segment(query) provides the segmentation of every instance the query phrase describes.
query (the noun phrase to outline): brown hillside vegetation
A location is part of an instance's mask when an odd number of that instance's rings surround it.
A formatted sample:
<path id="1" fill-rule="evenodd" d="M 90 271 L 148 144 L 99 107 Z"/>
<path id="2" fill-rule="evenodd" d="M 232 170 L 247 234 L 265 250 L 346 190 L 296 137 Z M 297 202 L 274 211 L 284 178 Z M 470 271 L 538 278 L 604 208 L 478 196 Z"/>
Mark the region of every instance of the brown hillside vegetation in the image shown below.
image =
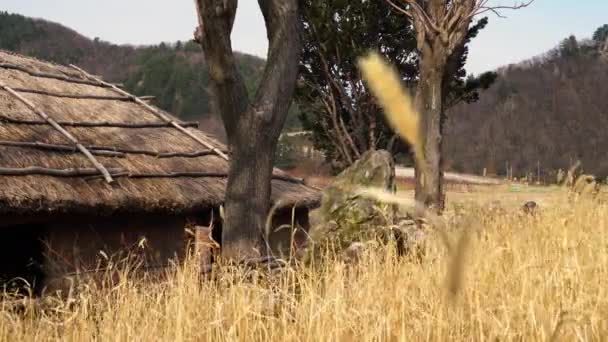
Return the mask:
<path id="1" fill-rule="evenodd" d="M 608 144 L 606 129 L 608 122 L 608 60 L 600 54 L 601 43 L 593 41 L 579 42 L 572 36 L 557 48 L 543 56 L 526 62 L 501 69 L 496 83 L 482 95 L 478 103 L 460 105 L 449 113 L 446 142 L 444 148 L 454 171 L 480 174 L 484 168 L 502 175 L 506 173 L 507 162 L 512 167 L 514 176 L 521 177 L 530 172 L 536 173 L 540 164 L 542 176 L 553 179 L 553 174 L 560 168 L 566 170 L 579 158 L 586 172 L 603 177 L 608 176 L 608 160 L 605 154 L 605 148 Z"/>

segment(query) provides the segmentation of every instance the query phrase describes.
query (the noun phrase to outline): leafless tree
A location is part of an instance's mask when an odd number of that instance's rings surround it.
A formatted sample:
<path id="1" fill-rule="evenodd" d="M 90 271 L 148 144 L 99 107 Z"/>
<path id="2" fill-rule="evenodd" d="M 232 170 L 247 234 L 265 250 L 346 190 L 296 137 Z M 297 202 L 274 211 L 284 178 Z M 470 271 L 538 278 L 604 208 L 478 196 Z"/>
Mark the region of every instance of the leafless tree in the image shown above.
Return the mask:
<path id="1" fill-rule="evenodd" d="M 474 17 L 489 12 L 502 16 L 500 11 L 508 9 L 518 9 L 529 6 L 534 0 L 510 5 L 493 5 L 491 0 L 385 0 L 399 12 L 409 17 L 413 23 L 416 33 L 418 50 L 421 58 L 420 65 L 420 81 L 417 87 L 415 102 L 421 116 L 421 128 L 424 138 L 424 150 L 426 167 L 417 167 L 416 188 L 416 199 L 428 206 L 441 211 L 444 202 L 442 164 L 442 130 L 444 110 L 445 89 L 443 85 L 444 77 L 450 56 L 464 43 L 469 28 Z"/>
<path id="2" fill-rule="evenodd" d="M 195 0 L 200 25 L 195 34 L 195 39 L 202 44 L 216 101 L 225 127 L 231 157 L 226 194 L 225 212 L 222 234 L 222 255 L 233 260 L 256 257 L 265 252 L 263 241 L 263 228 L 269 211 L 274 151 L 290 106 L 298 72 L 299 55 L 301 48 L 298 0 L 258 0 L 265 21 L 269 43 L 268 59 L 262 78 L 255 94 L 250 98 L 233 53 L 230 37 L 238 5 L 238 0 Z"/>

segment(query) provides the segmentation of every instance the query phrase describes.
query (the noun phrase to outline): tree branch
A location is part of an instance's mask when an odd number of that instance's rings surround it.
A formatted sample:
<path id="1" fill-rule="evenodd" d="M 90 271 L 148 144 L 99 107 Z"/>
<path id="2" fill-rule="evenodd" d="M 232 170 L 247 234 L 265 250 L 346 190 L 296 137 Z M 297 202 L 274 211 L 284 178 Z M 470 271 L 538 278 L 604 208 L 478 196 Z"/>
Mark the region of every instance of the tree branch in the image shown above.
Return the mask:
<path id="1" fill-rule="evenodd" d="M 239 71 L 232 48 L 230 36 L 236 14 L 237 0 L 197 0 L 199 21 L 203 24 L 199 29 L 201 36 L 195 38 L 200 39 L 206 58 L 209 72 L 219 109 L 223 117 L 224 126 L 229 137 L 233 136 L 236 130 L 236 125 L 240 116 L 246 113 L 249 106 L 249 99 L 246 86 L 242 76 Z"/>
<path id="2" fill-rule="evenodd" d="M 401 7 L 396 4 L 392 1 L 390 0 L 386 0 L 386 1 L 388 4 L 399 12 L 405 15 L 410 18 L 412 18 L 412 15 L 408 10 Z"/>
<path id="3" fill-rule="evenodd" d="M 424 8 L 415 0 L 400 0 L 410 6 L 411 10 L 415 12 L 411 15 L 416 19 L 420 19 L 426 27 L 427 33 L 438 33 L 441 31 L 436 22 L 432 19 Z"/>
<path id="4" fill-rule="evenodd" d="M 321 87 L 310 82 L 305 81 L 305 85 L 316 92 L 316 96 L 307 95 L 306 98 L 311 103 L 320 103 L 324 109 L 320 111 L 326 115 L 320 117 L 319 123 L 322 127 L 323 131 L 343 159 L 351 163 L 353 162 L 353 158 L 346 144 L 346 139 L 342 136 L 342 132 L 339 126 L 336 118 L 337 112 L 337 108 L 332 90 L 329 86 L 326 90 Z M 333 127 L 330 129 L 329 124 Z"/>
<path id="5" fill-rule="evenodd" d="M 261 119 L 267 124 L 272 125 L 271 130 L 279 132 L 285 120 L 274 120 L 277 116 L 288 111 L 291 102 L 297 76 L 301 46 L 300 27 L 300 18 L 298 14 L 298 0 L 258 0 L 266 24 L 269 43 L 268 57 L 265 70 L 256 94 L 253 106 L 254 113 L 262 115 Z"/>
<path id="6" fill-rule="evenodd" d="M 490 11 L 499 17 L 504 17 L 500 12 L 500 10 L 508 9 L 515 10 L 527 7 L 532 4 L 535 0 L 526 0 L 526 2 L 518 3 L 511 5 L 499 5 L 493 6 L 489 5 L 490 0 L 463 0 L 459 1 L 455 0 L 450 1 L 430 0 L 423 1 L 415 0 L 399 0 L 407 6 L 405 8 L 398 5 L 392 0 L 384 0 L 391 6 L 401 13 L 407 15 L 414 23 L 416 30 L 418 46 L 420 50 L 426 40 L 431 39 L 438 35 L 444 45 L 450 50 L 454 49 L 462 39 L 473 17 Z"/>
<path id="7" fill-rule="evenodd" d="M 529 6 L 536 0 L 529 0 L 525 2 L 520 3 L 516 3 L 510 6 L 506 5 L 488 6 L 489 0 L 479 0 L 477 5 L 474 10 L 469 16 L 469 18 L 488 12 L 491 12 L 498 16 L 498 17 L 505 18 L 500 12 L 500 10 L 516 10 L 524 8 Z"/>

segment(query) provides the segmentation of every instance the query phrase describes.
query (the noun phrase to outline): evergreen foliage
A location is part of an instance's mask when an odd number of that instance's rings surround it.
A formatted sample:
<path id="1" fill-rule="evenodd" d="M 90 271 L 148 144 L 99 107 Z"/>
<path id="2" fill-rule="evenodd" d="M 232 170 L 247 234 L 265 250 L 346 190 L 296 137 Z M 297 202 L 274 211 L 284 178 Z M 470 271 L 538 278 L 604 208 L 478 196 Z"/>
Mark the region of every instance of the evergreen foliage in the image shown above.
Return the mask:
<path id="1" fill-rule="evenodd" d="M 304 35 L 304 46 L 301 64 L 301 85 L 296 96 L 296 101 L 301 109 L 300 118 L 304 129 L 313 132 L 313 143 L 316 148 L 324 152 L 328 162 L 338 171 L 346 167 L 360 155 L 371 149 L 391 149 L 401 163 L 409 163 L 409 147 L 396 138 L 394 133 L 386 123 L 381 110 L 363 82 L 357 64 L 358 58 L 372 50 L 379 53 L 396 67 L 397 71 L 407 86 L 413 89 L 417 81 L 419 56 L 416 47 L 415 32 L 404 16 L 395 15 L 394 10 L 387 2 L 333 0 L 324 1 L 304 0 L 302 4 Z M 446 109 L 460 102 L 476 102 L 479 98 L 479 91 L 488 88 L 496 78 L 496 73 L 486 73 L 478 77 L 468 76 L 464 68 L 468 54 L 468 44 L 488 22 L 483 18 L 470 28 L 465 44 L 452 55 L 444 83 L 448 90 Z"/>

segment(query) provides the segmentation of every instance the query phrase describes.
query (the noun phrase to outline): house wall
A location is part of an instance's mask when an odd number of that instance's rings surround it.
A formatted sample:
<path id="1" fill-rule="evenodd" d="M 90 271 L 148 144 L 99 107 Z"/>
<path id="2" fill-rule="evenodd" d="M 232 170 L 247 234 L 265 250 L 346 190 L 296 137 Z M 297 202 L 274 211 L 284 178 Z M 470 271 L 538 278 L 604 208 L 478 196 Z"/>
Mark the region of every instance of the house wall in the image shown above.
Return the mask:
<path id="1" fill-rule="evenodd" d="M 290 255 L 290 243 L 293 243 L 294 251 L 303 246 L 307 240 L 310 227 L 309 216 L 309 210 L 305 208 L 295 209 L 295 212 L 290 209 L 285 209 L 276 211 L 271 222 L 271 230 L 269 233 L 269 242 L 272 252 L 275 256 L 287 259 Z M 213 259 L 213 254 L 218 251 L 213 246 L 216 242 L 220 243 L 222 226 L 221 221 L 216 220 L 213 225 L 213 230 L 208 229 L 208 224 L 202 226 L 198 226 L 195 232 L 196 236 L 194 243 L 195 247 L 196 255 L 200 260 L 201 269 L 209 272 Z M 211 236 L 213 240 L 208 239 Z"/>
<path id="2" fill-rule="evenodd" d="M 45 260 L 44 265 L 47 290 L 52 292 L 58 289 L 64 290 L 76 280 L 83 278 L 88 279 L 91 275 L 108 277 L 107 268 L 110 261 L 116 264 L 129 258 L 130 262 L 142 262 L 141 267 L 150 270 L 162 270 L 162 267 L 170 264 L 171 260 L 183 259 L 186 251 L 186 236 L 184 228 L 187 222 L 185 217 L 154 215 L 140 215 L 142 216 L 94 217 L 81 217 L 54 221 L 47 225 L 47 238 L 44 244 L 44 250 Z"/>
<path id="3" fill-rule="evenodd" d="M 48 294 L 60 290 L 66 291 L 81 280 L 108 276 L 106 270 L 110 261 L 116 264 L 128 256 L 134 261 L 142 262 L 141 268 L 162 271 L 162 267 L 170 264 L 172 260 L 183 260 L 190 248 L 201 254 L 201 266 L 205 269 L 210 266 L 212 252 L 204 249 L 210 245 L 208 238 L 210 234 L 218 243 L 221 238 L 221 224 L 218 214 L 212 216 L 210 211 L 191 216 L 148 215 L 123 215 L 110 217 L 88 216 L 79 216 L 12 218 L 5 217 L 0 219 L 2 229 L 8 229 L 26 224 L 41 232 L 36 239 L 40 240 L 44 281 L 42 285 Z M 307 238 L 307 233 L 310 227 L 308 208 L 293 210 L 289 209 L 276 211 L 272 223 L 269 242 L 274 255 L 286 258 L 289 256 L 291 241 L 296 249 L 302 246 Z M 193 225 L 199 228 L 191 235 L 184 229 Z M 214 217 L 213 231 L 206 229 Z"/>
<path id="4" fill-rule="evenodd" d="M 306 208 L 299 208 L 294 211 L 291 209 L 284 209 L 276 212 L 272 222 L 272 230 L 269 235 L 269 243 L 273 253 L 277 256 L 285 258 L 289 257 L 290 253 L 290 243 L 293 242 L 294 251 L 303 246 L 307 239 L 310 227 L 309 216 L 309 210 Z"/>
<path id="5" fill-rule="evenodd" d="M 42 267 L 44 260 L 41 241 L 46 237 L 46 226 L 30 222 L 11 225 L 6 224 L 0 226 L 1 235 L 0 240 L 0 290 L 6 287 L 8 291 L 17 290 L 24 294 L 28 293 L 26 287 L 30 287 L 34 290 L 34 294 L 39 294 L 40 284 L 44 284 L 44 272 Z"/>

